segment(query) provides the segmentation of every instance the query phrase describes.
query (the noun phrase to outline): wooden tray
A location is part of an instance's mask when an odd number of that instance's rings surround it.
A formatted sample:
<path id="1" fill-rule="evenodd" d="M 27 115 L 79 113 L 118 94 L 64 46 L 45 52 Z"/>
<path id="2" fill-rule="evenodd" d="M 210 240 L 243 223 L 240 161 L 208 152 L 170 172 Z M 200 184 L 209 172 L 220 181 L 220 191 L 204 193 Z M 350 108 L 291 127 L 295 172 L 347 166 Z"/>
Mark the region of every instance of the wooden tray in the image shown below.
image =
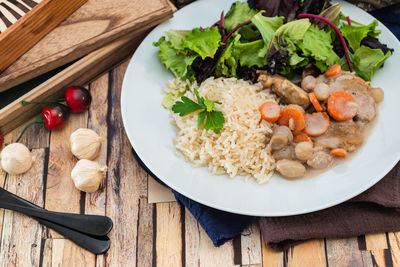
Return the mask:
<path id="1" fill-rule="evenodd" d="M 22 100 L 31 101 L 45 101 L 45 100 L 62 98 L 66 87 L 73 85 L 85 85 L 118 63 L 130 56 L 145 35 L 138 36 L 131 34 L 120 38 L 105 46 L 92 52 L 86 56 L 82 58 L 41 84 L 0 110 L 0 132 L 5 135 L 22 124 L 38 114 L 43 106 L 38 104 L 22 106 L 21 103 Z"/>
<path id="2" fill-rule="evenodd" d="M 111 42 L 124 35 L 132 33 L 139 35 L 152 27 L 169 18 L 172 17 L 173 9 L 167 0 L 89 0 L 62 23 L 48 34 L 0 75 L 0 92 L 4 91 L 19 84 L 79 58 Z M 53 1 L 62 1 L 69 4 L 72 0 L 50 0 Z"/>
<path id="3" fill-rule="evenodd" d="M 3 71 L 53 29 L 70 15 L 83 4 L 88 0 L 4 0 L 0 0 L 0 72 Z"/>

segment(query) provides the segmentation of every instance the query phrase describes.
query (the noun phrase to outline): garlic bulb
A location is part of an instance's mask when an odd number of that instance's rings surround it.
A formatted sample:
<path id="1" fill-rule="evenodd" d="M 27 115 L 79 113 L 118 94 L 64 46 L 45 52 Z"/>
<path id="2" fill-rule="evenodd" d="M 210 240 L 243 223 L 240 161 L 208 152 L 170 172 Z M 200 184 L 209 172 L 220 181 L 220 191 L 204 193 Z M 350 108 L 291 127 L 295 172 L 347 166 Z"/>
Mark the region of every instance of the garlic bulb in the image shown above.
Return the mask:
<path id="1" fill-rule="evenodd" d="M 79 159 L 85 159 L 92 160 L 97 157 L 100 151 L 101 146 L 101 142 L 104 141 L 104 138 L 100 137 L 96 132 L 90 129 L 80 128 L 71 134 L 70 139 L 71 152 Z"/>
<path id="2" fill-rule="evenodd" d="M 102 167 L 96 162 L 85 159 L 82 159 L 77 162 L 71 173 L 71 177 L 74 182 L 76 188 L 82 191 L 87 192 L 94 192 L 98 189 L 103 178 L 104 174 L 107 170 L 106 166 Z"/>
<path id="3" fill-rule="evenodd" d="M 24 145 L 20 143 L 13 143 L 4 147 L 4 148 L 1 152 L 1 165 L 4 171 L 10 174 L 15 175 L 22 174 L 26 172 L 31 168 L 34 158 L 28 148 Z"/>

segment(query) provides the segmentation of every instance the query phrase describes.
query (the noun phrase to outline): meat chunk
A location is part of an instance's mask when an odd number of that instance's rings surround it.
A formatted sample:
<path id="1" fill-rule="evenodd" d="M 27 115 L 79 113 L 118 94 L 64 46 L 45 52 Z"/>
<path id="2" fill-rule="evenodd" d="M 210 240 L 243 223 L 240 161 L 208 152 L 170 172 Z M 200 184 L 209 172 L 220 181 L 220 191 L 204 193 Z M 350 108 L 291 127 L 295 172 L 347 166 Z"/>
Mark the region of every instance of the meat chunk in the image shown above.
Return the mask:
<path id="1" fill-rule="evenodd" d="M 315 152 L 312 156 L 312 158 L 307 161 L 307 165 L 315 169 L 324 169 L 328 167 L 333 161 L 333 157 L 329 154 L 327 152 L 319 151 L 317 152 Z"/>
<path id="2" fill-rule="evenodd" d="M 296 158 L 295 153 L 295 146 L 292 144 L 290 144 L 279 150 L 273 152 L 272 155 L 275 160 L 288 159 L 294 159 Z"/>
<path id="3" fill-rule="evenodd" d="M 296 104 L 300 106 L 305 109 L 309 106 L 310 102 L 307 93 L 302 89 L 287 79 L 279 75 L 275 74 L 276 75 L 271 75 L 266 72 L 259 72 L 258 81 L 262 84 L 264 88 L 271 88 L 273 92 L 280 96 L 287 104 Z"/>
<path id="4" fill-rule="evenodd" d="M 355 119 L 364 122 L 368 122 L 374 119 L 376 115 L 376 104 L 370 92 L 371 90 L 369 84 L 362 79 L 352 74 L 348 73 L 344 73 L 336 77 L 329 79 L 330 85 L 332 92 L 339 91 L 345 91 L 353 96 L 358 106 L 358 110 L 356 114 Z"/>
<path id="5" fill-rule="evenodd" d="M 325 134 L 317 137 L 313 138 L 315 150 L 320 150 L 336 148 L 343 148 L 350 152 L 355 150 L 363 141 L 362 136 L 362 132 L 360 128 L 354 121 L 350 120 L 342 122 L 338 122 L 331 120 L 328 130 Z"/>

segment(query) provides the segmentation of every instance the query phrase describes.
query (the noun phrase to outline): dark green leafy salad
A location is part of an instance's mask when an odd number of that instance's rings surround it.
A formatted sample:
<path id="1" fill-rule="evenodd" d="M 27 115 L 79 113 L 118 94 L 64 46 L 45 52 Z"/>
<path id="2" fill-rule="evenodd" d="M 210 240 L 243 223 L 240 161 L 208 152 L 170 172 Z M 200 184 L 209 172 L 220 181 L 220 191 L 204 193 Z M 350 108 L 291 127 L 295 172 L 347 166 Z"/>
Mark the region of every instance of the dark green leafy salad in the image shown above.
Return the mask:
<path id="1" fill-rule="evenodd" d="M 376 70 L 380 68 L 393 51 L 378 40 L 381 31 L 377 29 L 378 21 L 374 20 L 367 26 L 352 20 L 341 12 L 341 4 L 332 5 L 328 0 L 250 0 L 246 2 L 234 2 L 226 15 L 222 12 L 219 20 L 215 24 L 205 28 L 201 27 L 190 30 L 170 30 L 153 45 L 160 48 L 158 54 L 161 62 L 173 73 L 176 78 L 200 83 L 209 77 L 234 77 L 257 82 L 257 70 L 265 70 L 269 73 L 282 75 L 289 79 L 297 75 L 311 75 L 316 76 L 324 72 L 332 65 L 340 64 L 343 70 L 353 71 L 366 81 L 370 81 Z M 187 98 L 167 105 L 182 116 L 198 110 L 203 110 L 198 117 L 198 126 L 219 132 L 223 125 L 224 121 L 223 115 L 215 111 L 214 102 L 208 106 L 207 99 L 200 98 L 197 93 L 198 104 Z M 171 96 L 167 94 L 163 104 L 169 101 Z"/>
<path id="2" fill-rule="evenodd" d="M 340 4 L 332 5 L 327 1 L 316 0 L 292 1 L 265 1 L 235 2 L 225 16 L 221 15 L 220 21 L 210 27 L 204 28 L 195 28 L 191 30 L 169 30 L 155 44 L 160 50 L 158 54 L 162 63 L 179 79 L 200 82 L 211 76 L 218 77 L 236 77 L 255 81 L 256 70 L 261 69 L 274 73 L 278 73 L 289 78 L 295 74 L 307 70 L 319 73 L 324 72 L 330 66 L 340 62 L 344 70 L 349 70 L 345 55 L 347 53 L 356 74 L 368 81 L 372 79 L 373 74 L 391 54 L 392 50 L 381 44 L 377 38 L 381 32 L 375 28 L 379 23 L 375 20 L 366 26 L 353 20 L 346 21 L 346 17 L 340 12 Z M 326 23 L 319 19 L 298 18 L 298 14 L 306 12 L 318 15 L 330 21 L 338 27 L 347 44 L 347 52 L 341 44 L 339 35 Z M 276 5 L 276 2 L 288 2 L 283 4 Z"/>

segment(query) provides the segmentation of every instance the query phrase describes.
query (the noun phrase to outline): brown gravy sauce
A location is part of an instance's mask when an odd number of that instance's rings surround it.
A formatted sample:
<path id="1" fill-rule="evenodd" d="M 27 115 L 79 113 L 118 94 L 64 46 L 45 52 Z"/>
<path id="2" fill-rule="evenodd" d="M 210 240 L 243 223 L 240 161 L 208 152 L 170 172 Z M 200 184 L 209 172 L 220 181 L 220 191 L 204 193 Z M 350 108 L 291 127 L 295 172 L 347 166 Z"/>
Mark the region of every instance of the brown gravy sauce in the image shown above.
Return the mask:
<path id="1" fill-rule="evenodd" d="M 362 134 L 363 140 L 362 144 L 358 146 L 356 150 L 352 152 L 348 152 L 347 157 L 345 158 L 334 157 L 334 159 L 330 165 L 326 168 L 322 169 L 314 169 L 306 165 L 306 174 L 302 177 L 297 178 L 296 180 L 303 179 L 307 179 L 312 178 L 318 175 L 327 171 L 332 168 L 345 162 L 345 161 L 349 161 L 353 159 L 356 155 L 362 146 L 363 146 L 367 143 L 370 136 L 377 123 L 379 115 L 379 111 L 378 110 L 379 106 L 377 103 L 376 108 L 376 114 L 375 118 L 366 125 L 364 127 L 362 130 Z M 280 176 L 286 179 L 288 179 L 282 176 Z M 296 179 L 291 179 L 294 180 Z"/>

